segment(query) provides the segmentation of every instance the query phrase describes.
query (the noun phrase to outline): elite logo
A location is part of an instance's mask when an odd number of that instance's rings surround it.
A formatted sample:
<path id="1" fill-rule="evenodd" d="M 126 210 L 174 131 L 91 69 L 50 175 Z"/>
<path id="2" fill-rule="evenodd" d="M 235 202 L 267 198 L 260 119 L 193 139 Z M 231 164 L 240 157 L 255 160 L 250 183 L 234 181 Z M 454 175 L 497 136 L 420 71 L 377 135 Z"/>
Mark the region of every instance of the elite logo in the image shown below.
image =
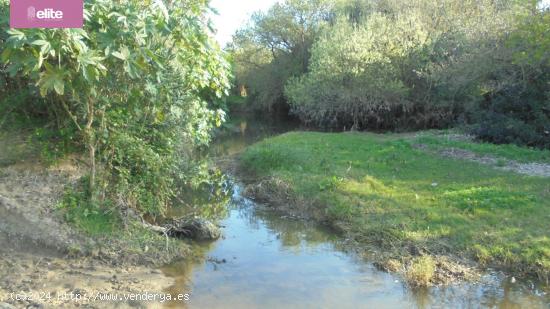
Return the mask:
<path id="1" fill-rule="evenodd" d="M 83 0 L 10 0 L 10 28 L 82 28 L 83 24 Z"/>
<path id="2" fill-rule="evenodd" d="M 61 11 L 57 11 L 51 8 L 48 8 L 40 11 L 36 11 L 35 7 L 31 6 L 30 6 L 27 11 L 27 16 L 29 21 L 34 21 L 36 17 L 37 18 L 42 20 L 46 20 L 50 19 L 55 20 L 62 20 L 63 18 L 63 12 Z"/>

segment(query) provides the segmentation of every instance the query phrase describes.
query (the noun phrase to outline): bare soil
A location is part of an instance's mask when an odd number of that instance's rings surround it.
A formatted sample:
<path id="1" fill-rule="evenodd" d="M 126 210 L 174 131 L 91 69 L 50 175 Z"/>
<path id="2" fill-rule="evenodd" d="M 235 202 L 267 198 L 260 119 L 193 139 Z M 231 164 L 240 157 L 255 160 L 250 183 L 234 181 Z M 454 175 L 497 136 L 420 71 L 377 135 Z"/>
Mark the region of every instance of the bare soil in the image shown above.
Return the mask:
<path id="1" fill-rule="evenodd" d="M 4 251 L 0 256 L 0 276 L 3 280 L 0 284 L 0 309 L 3 301 L 17 308 L 151 308 L 159 307 L 159 303 L 126 300 L 116 301 L 101 300 L 96 298 L 98 294 L 124 297 L 130 295 L 161 293 L 173 284 L 173 279 L 166 277 L 162 272 L 143 266 L 135 266 L 115 267 L 89 258 L 69 259 L 64 256 L 56 256 L 49 253 L 38 254 L 37 252 L 27 253 L 16 251 Z"/>
<path id="2" fill-rule="evenodd" d="M 94 239 L 82 234 L 64 221 L 56 207 L 57 202 L 62 195 L 65 186 L 76 181 L 82 175 L 74 162 L 62 163 L 53 168 L 45 168 L 35 161 L 0 167 L 0 308 L 72 308 L 76 307 L 91 308 L 153 308 L 159 306 L 159 302 L 146 302 L 127 300 L 115 301 L 100 301 L 91 297 L 99 293 L 113 295 L 124 295 L 150 293 L 161 293 L 173 284 L 173 280 L 158 270 L 154 262 L 163 262 L 162 253 L 151 252 L 150 256 L 132 255 L 125 251 L 122 243 L 102 243 L 101 251 L 94 250 L 94 246 L 103 240 Z M 69 295 L 77 295 L 88 297 L 77 300 Z M 90 252 L 83 252 L 81 248 L 90 248 Z"/>
<path id="3" fill-rule="evenodd" d="M 448 148 L 440 151 L 440 155 L 451 158 L 471 161 L 486 165 L 492 166 L 494 168 L 506 171 L 509 171 L 530 176 L 546 177 L 550 177 L 550 164 L 542 163 L 522 163 L 512 160 L 508 160 L 486 155 L 482 156 L 470 151 L 456 148 Z"/>
<path id="4" fill-rule="evenodd" d="M 456 148 L 445 148 L 437 151 L 437 154 L 444 157 L 475 162 L 481 164 L 490 166 L 493 168 L 505 171 L 509 171 L 520 174 L 539 177 L 550 177 L 550 164 L 533 162 L 528 163 L 524 163 L 488 155 L 480 155 L 468 150 Z M 414 146 L 421 150 L 429 151 L 427 145 L 419 144 Z"/>

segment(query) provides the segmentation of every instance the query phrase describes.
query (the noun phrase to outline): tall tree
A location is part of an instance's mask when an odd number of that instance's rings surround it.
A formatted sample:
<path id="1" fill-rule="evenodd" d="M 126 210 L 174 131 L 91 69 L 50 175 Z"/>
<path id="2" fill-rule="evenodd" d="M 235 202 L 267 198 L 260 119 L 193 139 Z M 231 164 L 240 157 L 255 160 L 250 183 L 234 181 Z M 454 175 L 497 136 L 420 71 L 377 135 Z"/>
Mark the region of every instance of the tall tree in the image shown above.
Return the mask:
<path id="1" fill-rule="evenodd" d="M 231 50 L 235 66 L 237 83 L 246 86 L 250 95 L 250 99 L 257 107 L 270 110 L 279 105 L 285 105 L 284 86 L 290 77 L 301 75 L 307 71 L 310 55 L 310 49 L 324 23 L 330 18 L 333 5 L 329 0 L 288 0 L 276 4 L 267 12 L 258 12 L 253 15 L 250 26 L 238 31 L 234 38 Z"/>
<path id="2" fill-rule="evenodd" d="M 224 119 L 224 113 L 208 102 L 213 98 L 223 96 L 228 87 L 228 66 L 219 48 L 210 36 L 207 23 L 208 6 L 204 0 L 189 0 L 178 2 L 124 0 L 116 2 L 105 0 L 94 0 L 85 2 L 85 24 L 83 29 L 11 29 L 4 23 L 1 28 L 6 34 L 5 44 L 0 45 L 1 59 L 11 80 L 24 81 L 23 87 L 31 89 L 50 104 L 48 117 L 54 120 L 60 131 L 68 132 L 69 139 L 79 147 L 86 149 L 90 171 L 87 178 L 89 195 L 92 203 L 113 204 L 134 208 L 153 215 L 162 214 L 175 192 L 174 180 L 182 175 L 180 168 L 185 152 L 197 145 L 208 143 L 210 130 Z"/>

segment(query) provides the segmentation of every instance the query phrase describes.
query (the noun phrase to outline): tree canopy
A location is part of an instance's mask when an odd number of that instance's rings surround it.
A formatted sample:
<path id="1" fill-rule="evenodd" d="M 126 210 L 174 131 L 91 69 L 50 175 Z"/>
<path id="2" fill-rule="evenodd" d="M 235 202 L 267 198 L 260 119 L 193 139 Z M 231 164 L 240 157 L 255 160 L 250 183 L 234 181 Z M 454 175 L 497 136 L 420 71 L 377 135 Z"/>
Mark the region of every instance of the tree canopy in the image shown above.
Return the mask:
<path id="1" fill-rule="evenodd" d="M 212 40 L 206 15 L 209 11 L 207 3 L 201 0 L 188 0 L 180 2 L 146 1 L 127 0 L 120 2 L 97 0 L 85 1 L 85 24 L 83 29 L 9 29 L 7 22 L 7 1 L 2 0 L 2 28 L 0 52 L 3 65 L 0 76 L 9 83 L 7 94 L 28 93 L 30 98 L 22 109 L 47 116 L 55 127 L 57 135 L 72 145 L 86 149 L 90 171 L 87 181 L 91 200 L 110 201 L 117 206 L 132 207 L 152 215 L 161 214 L 176 193 L 173 182 L 189 175 L 182 172 L 182 166 L 186 164 L 186 154 L 196 146 L 209 143 L 210 130 L 224 120 L 224 112 L 214 102 L 226 93 L 229 86 L 229 67 L 217 43 Z"/>
<path id="2" fill-rule="evenodd" d="M 494 142 L 526 144 L 531 146 L 546 147 L 550 145 L 549 125 L 548 40 L 548 11 L 537 9 L 537 1 L 494 1 L 418 0 L 405 2 L 393 0 L 343 0 L 339 1 L 306 1 L 301 4 L 293 1 L 284 1 L 265 13 L 255 15 L 251 22 L 235 36 L 232 49 L 237 83 L 248 88 L 250 106 L 255 109 L 269 109 L 278 104 L 289 105 L 290 113 L 299 117 L 304 123 L 321 128 L 342 129 L 408 130 L 465 125 L 481 138 Z"/>

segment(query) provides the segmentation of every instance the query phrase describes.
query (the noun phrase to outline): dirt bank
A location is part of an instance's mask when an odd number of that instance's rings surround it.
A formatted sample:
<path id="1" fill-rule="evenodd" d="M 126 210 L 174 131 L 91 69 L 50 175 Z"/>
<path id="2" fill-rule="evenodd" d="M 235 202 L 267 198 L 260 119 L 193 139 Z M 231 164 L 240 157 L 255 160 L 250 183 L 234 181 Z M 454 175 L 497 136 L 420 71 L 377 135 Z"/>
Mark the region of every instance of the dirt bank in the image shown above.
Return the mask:
<path id="1" fill-rule="evenodd" d="M 76 307 L 87 308 L 152 308 L 160 306 L 159 302 L 146 301 L 126 300 L 130 295 L 159 294 L 173 284 L 173 280 L 167 277 L 157 270 L 143 266 L 122 266 L 114 267 L 110 264 L 90 258 L 69 259 L 61 255 L 56 256 L 50 252 L 39 253 L 35 251 L 31 253 L 26 253 L 18 251 L 2 251 L 0 258 L 0 276 L 3 280 L 0 284 L 0 301 L 12 305 L 16 308 L 72 308 Z M 114 301 L 101 300 L 101 297 L 122 297 Z"/>
<path id="2" fill-rule="evenodd" d="M 60 169 L 52 170 L 41 170 L 31 165 L 25 166 L 12 166 L 0 170 L 0 232 L 6 236 L 4 240 L 8 242 L 7 246 L 21 249 L 39 247 L 54 251 L 65 252 L 85 242 L 87 240 L 63 222 L 59 215 L 55 213 L 55 205 L 62 193 L 65 185 L 75 181 L 79 176 L 79 172 Z"/>
<path id="3" fill-rule="evenodd" d="M 144 250 L 136 250 L 136 243 L 142 246 L 142 241 L 136 241 L 130 246 L 128 239 L 101 238 L 88 236 L 66 223 L 56 206 L 63 194 L 65 186 L 75 183 L 82 174 L 76 161 L 70 159 L 49 168 L 44 167 L 36 158 L 32 159 L 12 160 L 0 167 L 0 279 L 0 308 L 42 308 L 75 307 L 94 308 L 159 307 L 160 302 L 125 299 L 146 293 L 162 295 L 163 291 L 173 284 L 173 280 L 159 272 L 156 267 L 175 258 L 186 256 L 185 245 L 177 249 L 165 250 L 165 241 L 157 245 L 143 242 Z M 118 295 L 121 299 L 114 301 L 100 301 L 98 295 L 114 297 Z M 80 299 L 75 299 L 75 295 L 80 295 Z"/>

